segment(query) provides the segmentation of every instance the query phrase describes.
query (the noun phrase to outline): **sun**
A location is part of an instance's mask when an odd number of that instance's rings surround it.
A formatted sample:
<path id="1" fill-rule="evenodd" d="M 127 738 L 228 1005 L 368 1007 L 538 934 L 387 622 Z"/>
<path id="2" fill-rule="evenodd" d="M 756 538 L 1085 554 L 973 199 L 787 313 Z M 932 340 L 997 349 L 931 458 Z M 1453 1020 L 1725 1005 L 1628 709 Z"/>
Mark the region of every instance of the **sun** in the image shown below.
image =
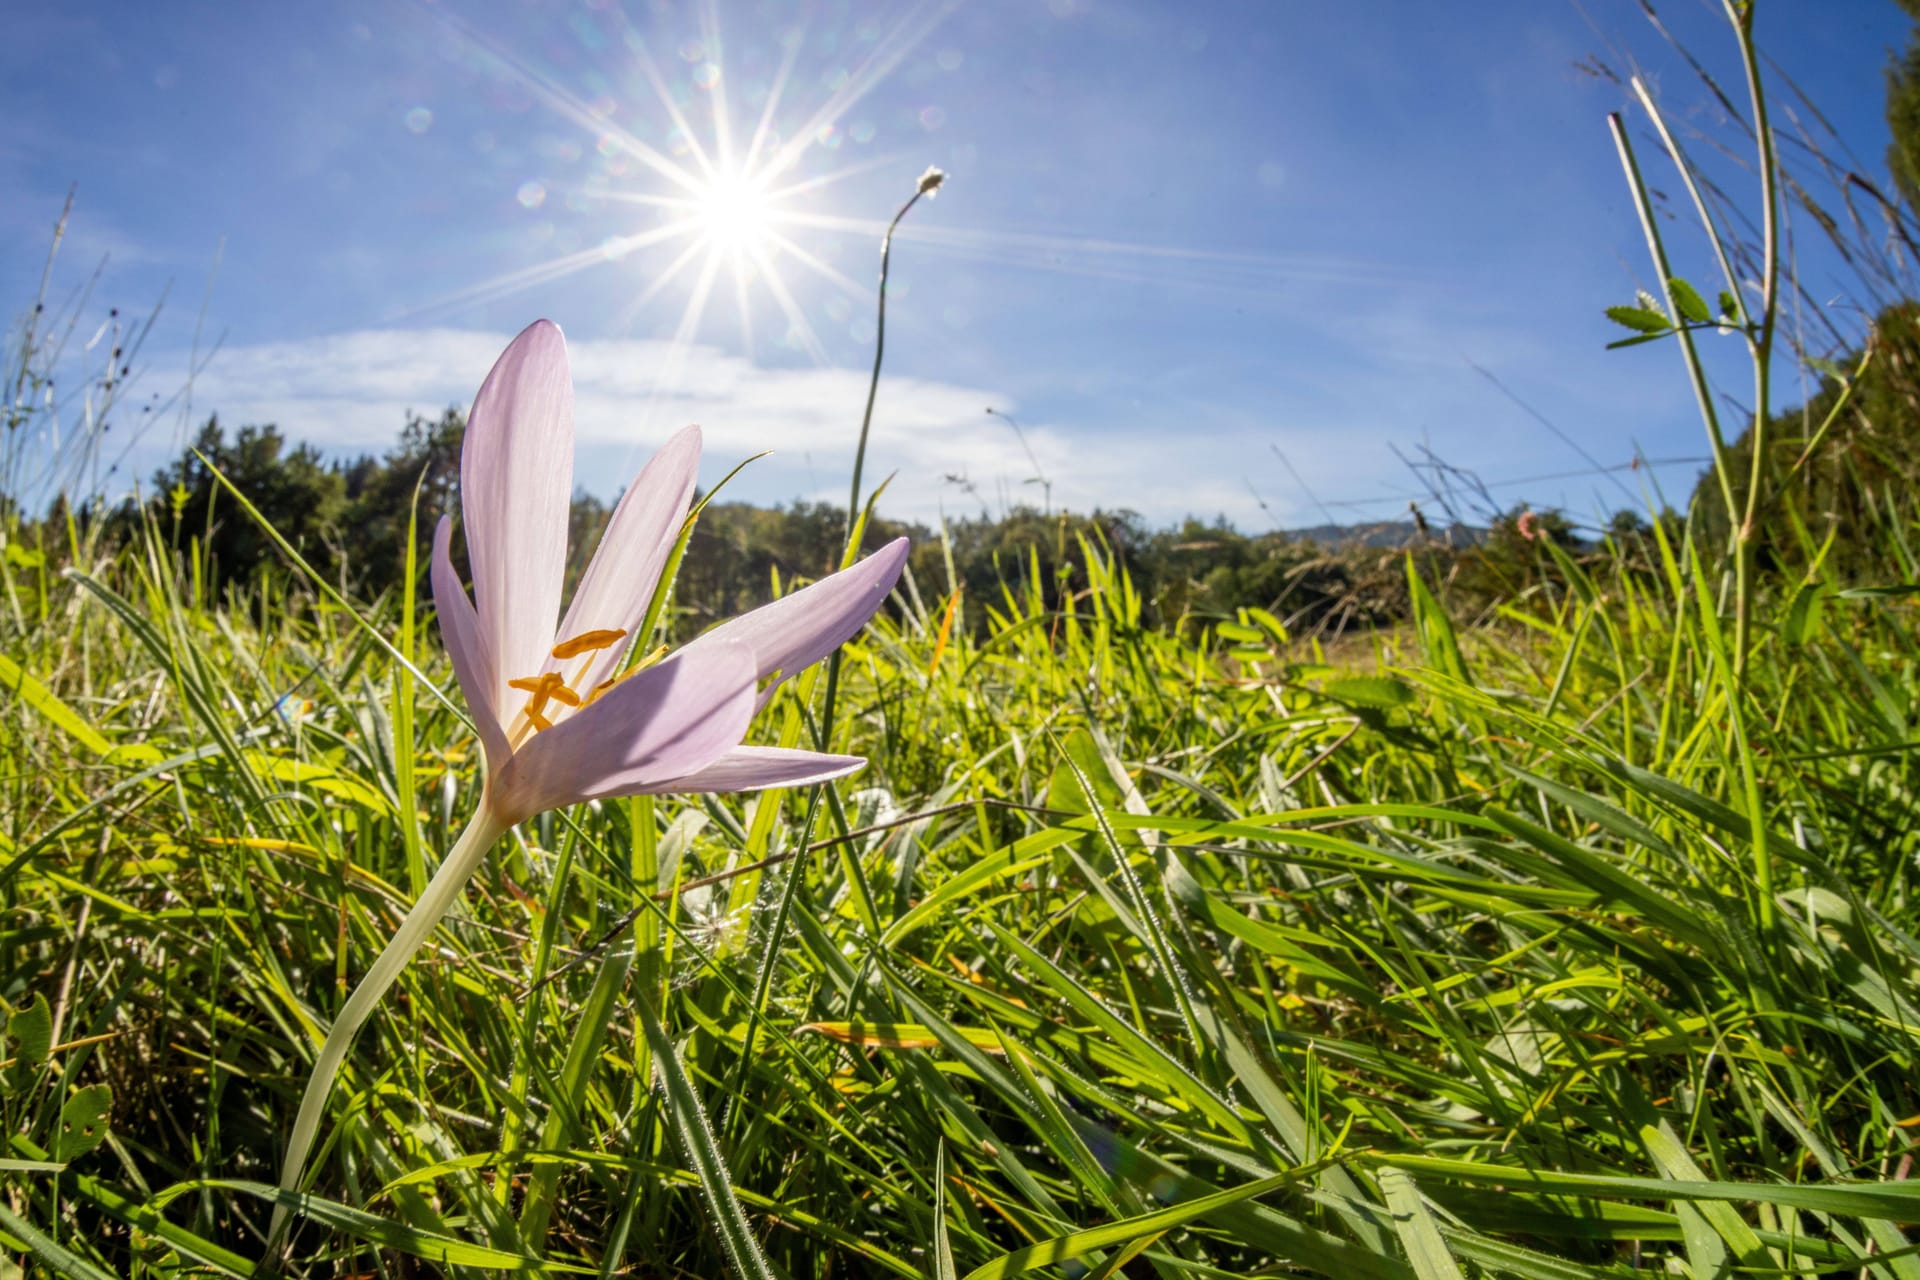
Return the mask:
<path id="1" fill-rule="evenodd" d="M 763 258 L 774 243 L 775 205 L 763 182 L 756 182 L 750 174 L 734 172 L 715 174 L 690 200 L 692 218 L 710 248 L 737 258 Z"/>

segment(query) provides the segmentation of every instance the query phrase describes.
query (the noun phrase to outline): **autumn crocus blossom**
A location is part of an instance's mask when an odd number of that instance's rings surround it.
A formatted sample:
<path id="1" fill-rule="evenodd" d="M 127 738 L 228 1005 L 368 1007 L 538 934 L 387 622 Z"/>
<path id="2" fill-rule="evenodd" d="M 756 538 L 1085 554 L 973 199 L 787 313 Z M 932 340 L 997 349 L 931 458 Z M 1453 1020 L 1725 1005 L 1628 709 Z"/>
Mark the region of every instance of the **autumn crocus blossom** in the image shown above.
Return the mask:
<path id="1" fill-rule="evenodd" d="M 905 561 L 906 540 L 898 540 L 852 568 L 709 632 L 662 662 L 622 675 L 622 660 L 644 616 L 692 496 L 700 448 L 700 430 L 690 426 L 668 442 L 622 498 L 558 628 L 572 478 L 572 390 L 560 329 L 541 321 L 522 333 L 499 360 L 475 402 L 462 459 L 461 498 L 476 602 L 470 603 L 449 557 L 450 521 L 443 518 L 436 533 L 431 582 L 446 645 L 487 755 L 487 805 L 507 824 L 580 800 L 642 793 L 732 791 L 824 781 L 859 768 L 859 758 L 740 746 L 750 720 L 777 681 L 815 663 L 860 629 L 891 590 Z"/>
<path id="2" fill-rule="evenodd" d="M 640 794 L 736 791 L 823 782 L 859 769 L 860 757 L 741 745 L 750 721 L 780 682 L 823 658 L 861 629 L 890 592 L 904 565 L 908 542 L 898 539 L 850 568 L 707 632 L 662 661 L 630 667 L 625 662 L 690 506 L 700 453 L 699 428 L 683 429 L 660 450 L 621 499 L 557 629 L 565 570 L 573 459 L 573 394 L 564 341 L 559 327 L 541 320 L 522 332 L 499 358 L 472 405 L 464 442 L 460 481 L 463 522 L 475 598 L 470 599 L 451 561 L 451 521 L 443 517 L 436 531 L 430 576 L 443 639 L 485 753 L 485 783 L 477 813 L 397 932 L 343 1007 L 318 1054 L 283 1165 L 281 1187 L 296 1190 L 328 1093 L 356 1033 L 408 960 L 451 906 L 494 841 L 510 827 L 549 809 L 591 799 Z M 274 1236 L 286 1215 L 278 1208 Z"/>

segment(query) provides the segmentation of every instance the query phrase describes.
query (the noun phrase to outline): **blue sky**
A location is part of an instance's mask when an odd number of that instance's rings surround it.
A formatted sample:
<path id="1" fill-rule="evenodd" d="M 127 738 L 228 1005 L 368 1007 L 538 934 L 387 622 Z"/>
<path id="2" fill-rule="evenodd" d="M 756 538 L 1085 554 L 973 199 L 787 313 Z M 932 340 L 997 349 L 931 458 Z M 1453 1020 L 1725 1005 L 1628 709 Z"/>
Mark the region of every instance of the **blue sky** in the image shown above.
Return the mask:
<path id="1" fill-rule="evenodd" d="M 920 519 L 1042 501 L 1044 474 L 1054 505 L 1132 507 L 1157 522 L 1222 513 L 1248 529 L 1401 516 L 1419 485 L 1399 457 L 1424 447 L 1521 499 L 1586 515 L 1628 503 L 1642 476 L 1510 480 L 1706 451 L 1688 387 L 1669 343 L 1605 352 L 1618 331 L 1600 313 L 1653 281 L 1604 118 L 1630 95 L 1577 63 L 1637 61 L 1685 135 L 1736 145 L 1727 123 L 1632 0 L 1475 0 L 1474 4 L 988 0 L 934 4 L 505 0 L 305 5 L 9 3 L 0 69 L 0 293 L 10 317 L 32 305 L 50 229 L 71 184 L 79 194 L 50 297 L 65 300 L 105 262 L 75 333 L 167 298 L 116 424 L 135 445 L 107 484 L 124 489 L 178 445 L 186 420 L 265 421 L 340 453 L 385 448 L 407 411 L 466 402 L 507 337 L 539 315 L 561 322 L 573 346 L 580 405 L 579 482 L 609 497 L 682 421 L 707 427 L 706 482 L 763 448 L 733 492 L 760 501 L 843 497 L 869 367 L 879 230 L 928 164 L 948 171 L 947 189 L 914 211 L 896 242 L 886 362 L 868 474 L 897 472 L 887 509 Z M 1870 177 L 1882 176 L 1881 70 L 1907 30 L 1892 0 L 1761 0 L 1761 44 L 1832 122 Z M 786 240 L 716 243 L 701 213 L 705 163 L 724 173 L 723 132 L 738 166 L 781 157 L 764 223 Z M 1725 85 L 1739 85 L 1738 53 L 1713 4 L 1664 0 L 1659 15 Z M 1810 296 L 1857 332 L 1859 292 L 1800 217 L 1793 242 Z M 1712 286 L 1704 241 L 1677 220 L 1668 224 L 1679 271 Z M 1674 187 L 1637 115 L 1633 133 L 1655 186 Z M 1728 337 L 1715 361 L 1733 398 L 1748 394 Z M 1698 468 L 1680 463 L 1657 473 L 1682 497 Z M 1719 160 L 1714 169 L 1750 209 L 1749 180 Z M 715 267 L 704 310 L 692 311 L 710 253 Z M 182 397 L 197 340 L 211 356 Z"/>

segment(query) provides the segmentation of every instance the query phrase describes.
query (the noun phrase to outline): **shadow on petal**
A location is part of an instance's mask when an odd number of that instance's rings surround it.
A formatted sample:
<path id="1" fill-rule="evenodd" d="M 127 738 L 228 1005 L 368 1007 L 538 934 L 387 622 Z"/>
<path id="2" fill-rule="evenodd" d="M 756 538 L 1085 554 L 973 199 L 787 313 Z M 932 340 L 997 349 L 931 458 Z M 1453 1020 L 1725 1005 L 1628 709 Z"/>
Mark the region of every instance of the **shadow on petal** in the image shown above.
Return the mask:
<path id="1" fill-rule="evenodd" d="M 724 643 L 697 654 L 687 650 L 616 685 L 595 703 L 524 743 L 499 776 L 494 801 L 509 822 L 519 822 L 539 812 L 586 800 L 659 790 L 673 780 L 698 772 L 740 744 L 756 708 L 756 665 L 752 651 L 740 643 Z"/>

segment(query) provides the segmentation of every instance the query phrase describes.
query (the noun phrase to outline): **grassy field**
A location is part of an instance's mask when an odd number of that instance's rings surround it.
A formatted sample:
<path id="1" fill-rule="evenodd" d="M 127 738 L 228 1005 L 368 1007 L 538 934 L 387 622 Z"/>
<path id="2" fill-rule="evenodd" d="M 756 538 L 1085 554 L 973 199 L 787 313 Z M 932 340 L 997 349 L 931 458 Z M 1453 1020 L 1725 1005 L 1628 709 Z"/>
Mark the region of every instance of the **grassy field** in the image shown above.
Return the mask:
<path id="1" fill-rule="evenodd" d="M 1423 588 L 1417 629 L 1325 666 L 1256 614 L 1188 642 L 1142 628 L 1124 572 L 1099 574 L 1060 612 L 1017 597 L 962 603 L 992 613 L 988 640 L 970 641 L 931 582 L 846 651 L 839 744 L 872 759 L 840 792 L 607 803 L 545 816 L 503 845 L 376 1018 L 332 1100 L 293 1274 L 551 1269 L 650 1275 L 1221 1275 L 1300 1270 L 1347 1276 L 1585 1276 L 1678 1265 L 1691 1274 L 1920 1274 L 1904 1224 L 1920 1221 L 1920 1183 L 1904 1180 L 1919 1122 L 1911 741 L 1920 658 L 1905 608 L 1882 597 L 1783 600 L 1736 681 L 1710 577 L 1672 548 L 1661 573 L 1570 580 L 1463 638 Z M 65 575 L 16 564 L 6 574 L 3 993 L 13 1013 L 5 1081 L 7 1246 L 54 1274 L 254 1274 L 288 1121 L 324 1025 L 476 802 L 478 753 L 438 652 L 395 605 L 366 619 L 291 587 L 219 606 L 197 594 L 195 564 L 157 540 Z M 814 676 L 763 712 L 758 741 L 806 742 Z M 360 624 L 421 664 L 422 684 Z"/>

